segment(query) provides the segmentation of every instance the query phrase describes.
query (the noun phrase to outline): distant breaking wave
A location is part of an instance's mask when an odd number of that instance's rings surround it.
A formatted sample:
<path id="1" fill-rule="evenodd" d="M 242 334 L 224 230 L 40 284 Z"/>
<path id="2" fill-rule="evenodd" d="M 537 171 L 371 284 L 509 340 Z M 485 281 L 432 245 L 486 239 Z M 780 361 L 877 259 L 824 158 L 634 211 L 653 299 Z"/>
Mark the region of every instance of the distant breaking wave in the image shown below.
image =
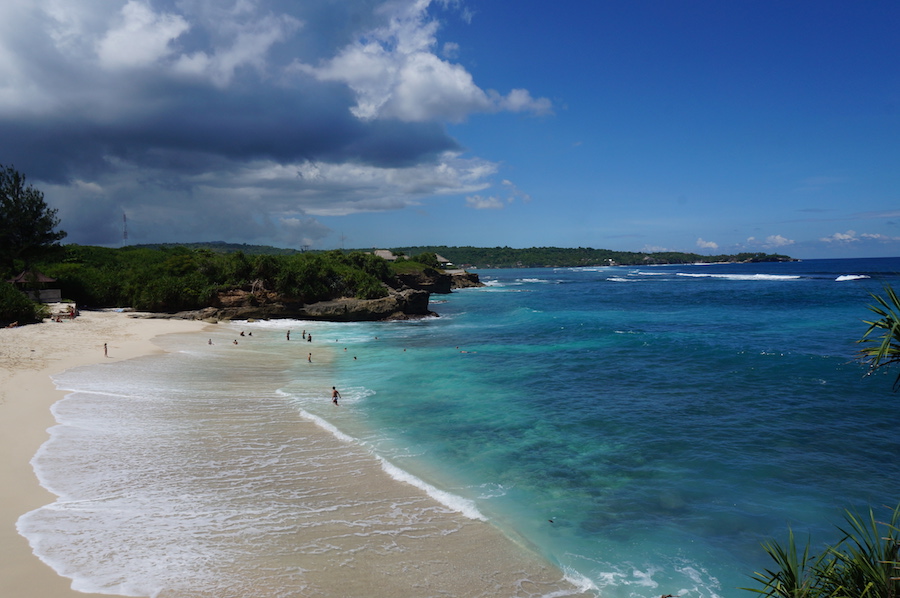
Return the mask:
<path id="1" fill-rule="evenodd" d="M 843 275 L 839 276 L 834 280 L 837 282 L 849 281 L 854 280 L 868 279 L 872 277 L 866 275 L 862 275 L 852 274 L 850 275 Z"/>
<path id="2" fill-rule="evenodd" d="M 762 274 L 743 275 L 735 274 L 718 274 L 696 273 L 676 273 L 677 276 L 700 278 L 720 278 L 730 280 L 740 280 L 744 281 L 763 280 L 772 281 L 801 279 L 800 275 L 784 275 Z"/>

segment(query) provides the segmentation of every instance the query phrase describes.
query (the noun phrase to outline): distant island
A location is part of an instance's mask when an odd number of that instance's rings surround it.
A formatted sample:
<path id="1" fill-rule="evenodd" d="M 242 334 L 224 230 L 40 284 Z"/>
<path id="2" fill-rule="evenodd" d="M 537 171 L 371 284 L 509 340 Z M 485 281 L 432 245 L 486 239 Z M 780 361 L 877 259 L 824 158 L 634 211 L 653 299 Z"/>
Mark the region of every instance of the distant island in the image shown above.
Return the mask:
<path id="1" fill-rule="evenodd" d="M 666 264 L 781 262 L 798 261 L 786 255 L 758 253 L 742 253 L 730 255 L 706 256 L 694 253 L 670 252 L 655 252 L 651 253 L 614 251 L 608 249 L 540 247 L 521 249 L 506 247 L 482 248 L 475 247 L 420 246 L 393 248 L 394 253 L 412 255 L 424 253 L 433 253 L 441 255 L 460 268 L 517 268 L 602 266 L 619 265 L 651 265 Z"/>
<path id="2" fill-rule="evenodd" d="M 488 248 L 467 246 L 406 246 L 389 248 L 393 254 L 411 256 L 432 253 L 446 258 L 447 262 L 458 268 L 518 268 L 603 266 L 616 265 L 651 265 L 668 264 L 780 262 L 799 261 L 787 255 L 750 252 L 717 255 L 713 256 L 682 252 L 630 252 L 580 247 L 576 248 L 542 247 L 523 248 L 499 247 Z M 259 245 L 218 242 L 181 243 L 136 245 L 131 247 L 154 249 L 185 247 L 189 249 L 204 249 L 219 253 L 242 252 L 247 255 L 289 255 L 306 252 L 323 253 L 324 250 L 301 250 Z M 346 253 L 373 251 L 369 249 L 339 250 Z"/>

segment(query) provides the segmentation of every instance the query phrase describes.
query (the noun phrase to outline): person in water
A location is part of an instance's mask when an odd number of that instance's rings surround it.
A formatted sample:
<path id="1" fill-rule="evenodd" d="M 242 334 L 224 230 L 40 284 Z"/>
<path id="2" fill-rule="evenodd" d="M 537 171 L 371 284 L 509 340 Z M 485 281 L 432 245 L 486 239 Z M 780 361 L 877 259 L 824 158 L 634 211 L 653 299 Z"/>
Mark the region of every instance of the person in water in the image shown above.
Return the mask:
<path id="1" fill-rule="evenodd" d="M 338 405 L 338 399 L 342 398 L 339 392 L 333 385 L 332 390 L 332 402 L 336 405 Z"/>

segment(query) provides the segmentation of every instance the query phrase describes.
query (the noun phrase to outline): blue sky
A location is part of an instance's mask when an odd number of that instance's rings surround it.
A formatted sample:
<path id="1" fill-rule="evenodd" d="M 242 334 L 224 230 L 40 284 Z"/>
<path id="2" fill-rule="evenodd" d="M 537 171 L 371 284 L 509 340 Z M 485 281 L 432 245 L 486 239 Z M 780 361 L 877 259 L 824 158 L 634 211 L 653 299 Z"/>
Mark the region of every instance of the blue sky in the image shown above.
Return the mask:
<path id="1" fill-rule="evenodd" d="M 128 216 L 129 243 L 218 240 L 325 249 L 429 245 L 589 247 L 639 251 L 675 250 L 711 254 L 766 250 L 803 258 L 900 256 L 900 7 L 896 2 L 656 1 L 578 2 L 391 1 L 11 0 L 0 7 L 0 162 L 24 171 L 60 214 L 70 242 L 116 246 L 122 244 L 122 213 Z"/>

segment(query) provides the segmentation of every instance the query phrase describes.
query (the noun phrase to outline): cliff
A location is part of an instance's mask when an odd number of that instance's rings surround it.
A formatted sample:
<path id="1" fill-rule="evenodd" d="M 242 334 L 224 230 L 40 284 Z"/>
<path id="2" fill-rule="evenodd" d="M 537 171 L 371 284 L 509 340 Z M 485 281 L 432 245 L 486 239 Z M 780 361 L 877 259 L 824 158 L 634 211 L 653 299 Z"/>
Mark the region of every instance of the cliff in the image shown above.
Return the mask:
<path id="1" fill-rule="evenodd" d="M 475 274 L 460 272 L 449 274 L 429 269 L 422 273 L 398 275 L 396 288 L 390 288 L 388 296 L 376 299 L 341 298 L 306 304 L 263 288 L 245 289 L 233 289 L 219 292 L 209 307 L 170 314 L 145 314 L 140 317 L 178 318 L 207 321 L 286 318 L 331 321 L 358 321 L 407 320 L 439 315 L 429 309 L 430 293 L 450 293 L 453 288 L 484 286 Z"/>
<path id="2" fill-rule="evenodd" d="M 461 270 L 441 272 L 428 268 L 420 272 L 401 274 L 397 275 L 397 279 L 404 287 L 427 291 L 431 293 L 448 294 L 454 289 L 486 286 L 479 279 L 478 275 Z"/>
<path id="3" fill-rule="evenodd" d="M 387 297 L 369 300 L 350 298 L 344 298 L 308 304 L 304 304 L 271 294 L 260 295 L 238 290 L 220 294 L 216 305 L 201 309 L 168 314 L 152 314 L 143 317 L 164 317 L 206 321 L 285 318 L 332 321 L 356 321 L 405 320 L 438 315 L 429 310 L 429 292 L 412 289 L 391 292 Z"/>

